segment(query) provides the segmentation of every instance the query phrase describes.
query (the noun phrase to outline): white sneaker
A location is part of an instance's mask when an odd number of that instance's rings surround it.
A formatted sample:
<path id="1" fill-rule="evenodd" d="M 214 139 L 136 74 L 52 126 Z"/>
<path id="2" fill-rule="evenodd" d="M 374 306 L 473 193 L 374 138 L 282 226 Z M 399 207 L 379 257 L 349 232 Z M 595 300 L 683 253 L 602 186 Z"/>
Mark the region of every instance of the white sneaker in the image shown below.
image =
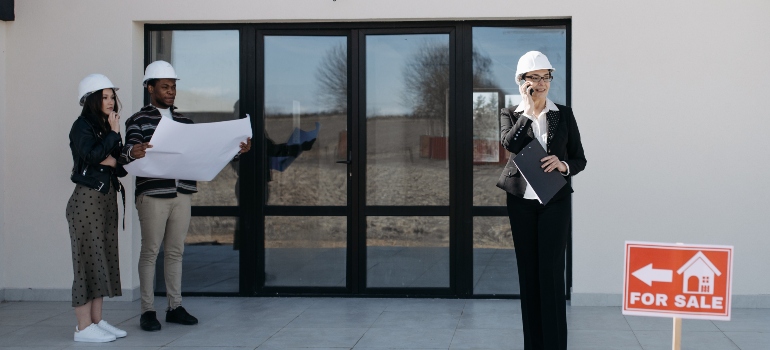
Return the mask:
<path id="1" fill-rule="evenodd" d="M 91 342 L 96 343 L 116 341 L 116 336 L 103 330 L 93 323 L 82 330 L 78 330 L 78 328 L 76 325 L 76 330 L 74 334 L 74 341 L 79 342 Z"/>
<path id="2" fill-rule="evenodd" d="M 113 326 L 104 320 L 101 320 L 97 325 L 98 327 L 107 332 L 113 335 L 117 338 L 122 338 L 127 336 L 127 332 Z"/>

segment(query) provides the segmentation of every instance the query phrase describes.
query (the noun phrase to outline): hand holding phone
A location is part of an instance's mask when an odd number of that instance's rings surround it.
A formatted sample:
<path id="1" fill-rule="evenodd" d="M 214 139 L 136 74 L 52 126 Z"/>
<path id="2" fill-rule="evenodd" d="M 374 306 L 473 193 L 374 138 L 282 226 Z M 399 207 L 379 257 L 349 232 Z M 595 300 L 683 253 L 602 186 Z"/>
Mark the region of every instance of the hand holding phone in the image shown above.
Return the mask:
<path id="1" fill-rule="evenodd" d="M 524 113 L 528 115 L 534 116 L 534 102 L 533 98 L 534 88 L 532 83 L 528 81 L 521 81 L 521 85 L 519 87 L 520 96 L 522 97 L 522 103 L 527 109 Z"/>
<path id="2" fill-rule="evenodd" d="M 523 99 L 527 97 L 525 97 L 528 93 L 528 95 L 532 96 L 534 92 L 534 88 L 532 87 L 532 83 L 527 81 L 525 81 L 521 84 L 520 89 L 520 93 Z"/>
<path id="3" fill-rule="evenodd" d="M 530 96 L 532 96 L 534 92 L 533 84 L 530 82 L 526 82 L 527 86 L 526 88 L 529 93 Z"/>

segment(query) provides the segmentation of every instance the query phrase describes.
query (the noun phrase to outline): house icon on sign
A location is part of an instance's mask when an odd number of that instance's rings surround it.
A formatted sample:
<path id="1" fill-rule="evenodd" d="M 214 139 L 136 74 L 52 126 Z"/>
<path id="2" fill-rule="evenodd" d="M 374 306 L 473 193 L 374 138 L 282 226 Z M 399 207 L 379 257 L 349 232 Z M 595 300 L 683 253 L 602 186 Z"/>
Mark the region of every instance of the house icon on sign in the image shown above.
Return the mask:
<path id="1" fill-rule="evenodd" d="M 677 271 L 677 274 L 684 274 L 683 279 L 683 293 L 698 294 L 713 294 L 714 290 L 714 276 L 721 276 L 721 273 L 705 255 L 699 251 Z"/>

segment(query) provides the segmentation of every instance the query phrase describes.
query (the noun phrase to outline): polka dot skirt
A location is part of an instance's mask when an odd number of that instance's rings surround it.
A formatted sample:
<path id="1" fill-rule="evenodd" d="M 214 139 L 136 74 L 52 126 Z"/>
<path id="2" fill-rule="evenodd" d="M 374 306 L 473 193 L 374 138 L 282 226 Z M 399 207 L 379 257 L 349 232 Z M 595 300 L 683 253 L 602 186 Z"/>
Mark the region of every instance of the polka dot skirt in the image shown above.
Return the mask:
<path id="1" fill-rule="evenodd" d="M 105 194 L 77 183 L 75 189 L 67 204 L 66 216 L 69 223 L 71 242 L 74 277 L 72 288 L 72 307 L 83 306 L 91 300 L 102 297 L 121 296 L 121 290 L 119 264 L 118 235 L 118 215 L 117 196 L 115 190 L 111 187 L 109 193 Z"/>

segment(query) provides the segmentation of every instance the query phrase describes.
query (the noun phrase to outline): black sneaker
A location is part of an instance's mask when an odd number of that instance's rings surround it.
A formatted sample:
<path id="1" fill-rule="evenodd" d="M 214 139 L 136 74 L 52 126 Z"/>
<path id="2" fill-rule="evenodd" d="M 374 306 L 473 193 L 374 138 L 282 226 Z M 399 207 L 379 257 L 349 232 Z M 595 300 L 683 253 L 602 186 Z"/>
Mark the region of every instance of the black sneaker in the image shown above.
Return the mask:
<path id="1" fill-rule="evenodd" d="M 142 330 L 147 331 L 159 331 L 161 328 L 161 323 L 157 320 L 155 311 L 147 311 L 141 315 L 140 320 L 140 326 Z"/>
<path id="2" fill-rule="evenodd" d="M 191 315 L 181 306 L 174 309 L 168 309 L 166 312 L 166 322 L 182 324 L 183 325 L 194 325 L 198 323 L 198 319 Z"/>

